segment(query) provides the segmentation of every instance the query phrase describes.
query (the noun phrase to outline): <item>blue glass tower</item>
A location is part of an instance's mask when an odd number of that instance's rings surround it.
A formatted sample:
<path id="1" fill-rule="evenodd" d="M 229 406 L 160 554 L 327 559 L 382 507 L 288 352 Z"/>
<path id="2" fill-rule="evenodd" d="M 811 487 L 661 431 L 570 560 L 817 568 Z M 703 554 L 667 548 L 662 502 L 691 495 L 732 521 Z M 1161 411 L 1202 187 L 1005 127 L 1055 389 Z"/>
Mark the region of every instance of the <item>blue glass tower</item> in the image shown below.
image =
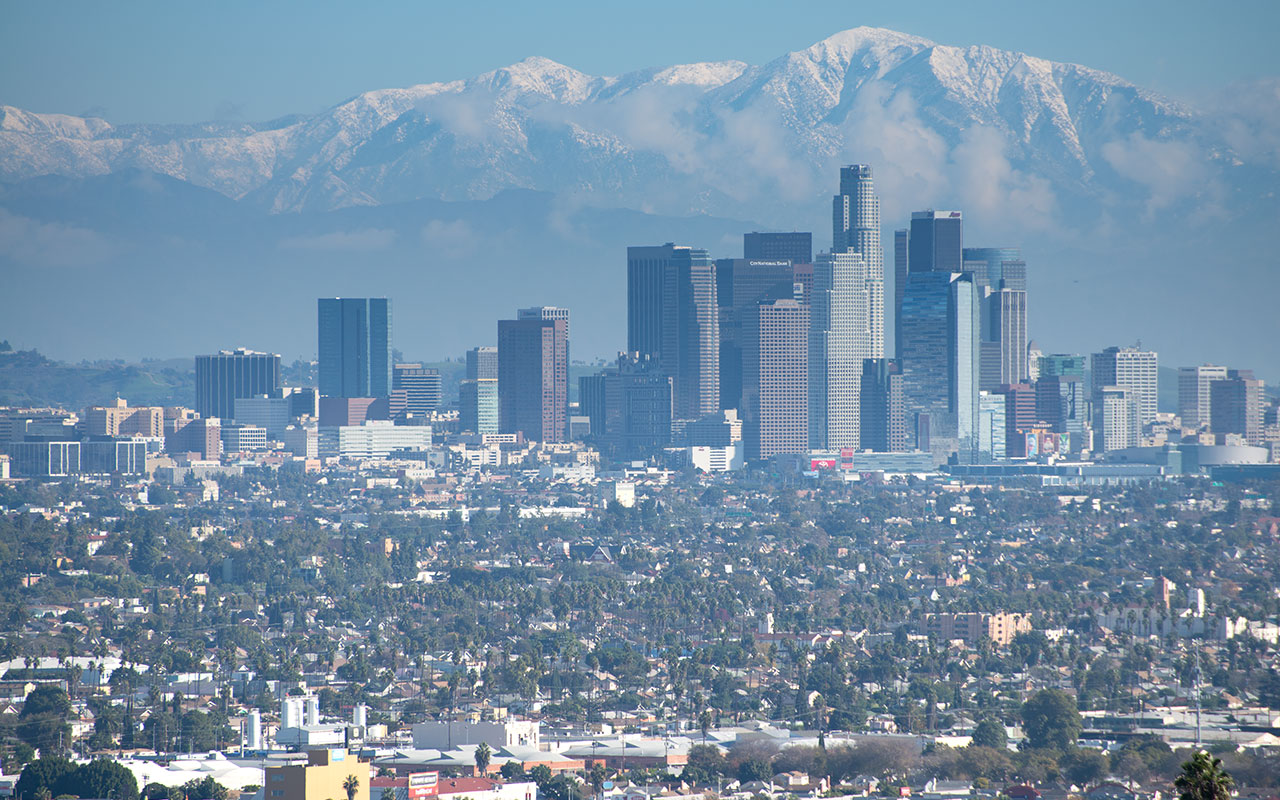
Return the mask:
<path id="1" fill-rule="evenodd" d="M 319 390 L 321 395 L 332 397 L 388 397 L 392 386 L 391 321 L 390 301 L 385 298 L 320 298 L 318 302 L 318 336 Z"/>
<path id="2" fill-rule="evenodd" d="M 972 458 L 978 447 L 979 367 L 980 322 L 978 292 L 971 273 L 927 271 L 910 274 L 904 295 L 901 313 L 903 393 L 909 441 L 913 439 L 918 449 L 931 450 L 940 462 L 955 454 L 962 459 Z"/>

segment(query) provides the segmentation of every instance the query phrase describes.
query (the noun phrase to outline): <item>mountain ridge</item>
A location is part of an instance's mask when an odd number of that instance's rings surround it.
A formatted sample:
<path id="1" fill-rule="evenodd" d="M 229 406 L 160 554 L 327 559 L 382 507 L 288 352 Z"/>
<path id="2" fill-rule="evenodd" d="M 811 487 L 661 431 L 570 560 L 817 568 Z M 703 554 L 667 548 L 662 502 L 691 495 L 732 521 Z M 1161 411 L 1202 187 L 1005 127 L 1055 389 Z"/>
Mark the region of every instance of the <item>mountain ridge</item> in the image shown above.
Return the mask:
<path id="1" fill-rule="evenodd" d="M 1136 133 L 1148 140 L 1196 138 L 1197 112 L 1112 74 L 982 45 L 957 47 L 886 29 L 860 27 L 843 31 L 758 66 L 730 60 L 639 69 L 617 76 L 594 76 L 538 55 L 467 79 L 365 91 L 315 114 L 283 117 L 265 123 L 113 126 L 103 120 L 0 107 L 0 180 L 12 181 L 47 173 L 82 176 L 136 166 L 192 182 L 274 213 L 375 204 L 432 196 L 442 199 L 476 199 L 506 188 L 531 188 L 597 197 L 622 192 L 625 204 L 662 203 L 662 212 L 760 216 L 766 191 L 751 192 L 725 175 L 735 161 L 767 163 L 766 144 L 791 163 L 768 171 L 773 180 L 801 165 L 805 187 L 791 192 L 798 200 L 835 162 L 852 159 L 870 137 L 858 121 L 879 114 L 905 116 L 932 149 L 955 150 L 968 134 L 992 137 L 1016 171 L 1065 185 L 1069 193 L 1093 197 L 1118 194 L 1111 185 L 1094 186 L 1098 174 L 1111 172 L 1101 146 Z M 689 203 L 654 198 L 653 184 L 698 182 L 699 187 L 674 186 Z M 755 143 L 750 127 L 770 131 L 772 142 Z M 627 194 L 639 171 L 654 178 Z"/>

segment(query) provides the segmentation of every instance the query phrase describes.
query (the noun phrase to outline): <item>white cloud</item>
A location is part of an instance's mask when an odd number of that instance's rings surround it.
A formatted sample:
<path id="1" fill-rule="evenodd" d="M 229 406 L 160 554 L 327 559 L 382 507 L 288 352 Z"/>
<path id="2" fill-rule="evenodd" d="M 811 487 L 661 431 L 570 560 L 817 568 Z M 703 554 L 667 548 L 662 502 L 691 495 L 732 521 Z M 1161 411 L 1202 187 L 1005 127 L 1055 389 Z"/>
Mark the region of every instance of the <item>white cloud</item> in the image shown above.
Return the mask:
<path id="1" fill-rule="evenodd" d="M 320 251 L 368 251 L 385 249 L 393 244 L 396 236 L 394 230 L 370 228 L 350 231 L 338 231 L 317 235 L 289 237 L 280 241 L 279 248 L 289 250 Z"/>
<path id="2" fill-rule="evenodd" d="M 18 266 L 59 268 L 88 266 L 103 262 L 115 255 L 119 248 L 104 236 L 91 230 L 61 223 L 45 223 L 0 209 L 0 252 L 4 259 Z"/>
<path id="3" fill-rule="evenodd" d="M 432 220 L 421 230 L 420 237 L 430 256 L 452 260 L 473 254 L 478 249 L 479 240 L 469 224 L 463 220 L 448 221 Z"/>
<path id="4" fill-rule="evenodd" d="M 1188 142 L 1153 140 L 1136 131 L 1126 138 L 1105 143 L 1101 149 L 1103 157 L 1118 174 L 1145 187 L 1148 191 L 1147 213 L 1150 215 L 1186 197 L 1209 195 L 1216 197 L 1219 191 L 1215 183 L 1205 154 Z"/>

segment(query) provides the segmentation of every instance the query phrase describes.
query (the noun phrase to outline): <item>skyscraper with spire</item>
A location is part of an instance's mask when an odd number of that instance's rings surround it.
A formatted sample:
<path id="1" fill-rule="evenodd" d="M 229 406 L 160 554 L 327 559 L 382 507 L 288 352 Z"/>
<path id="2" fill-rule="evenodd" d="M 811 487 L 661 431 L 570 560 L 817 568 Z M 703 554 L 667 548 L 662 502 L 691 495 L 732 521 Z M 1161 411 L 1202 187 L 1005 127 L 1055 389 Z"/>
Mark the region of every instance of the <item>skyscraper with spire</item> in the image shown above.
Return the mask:
<path id="1" fill-rule="evenodd" d="M 869 352 L 866 357 L 884 358 L 884 257 L 880 226 L 880 202 L 874 188 L 872 169 L 869 165 L 855 164 L 841 168 L 839 193 L 833 198 L 833 238 L 832 253 L 856 252 L 860 254 L 865 265 L 868 306 L 866 318 Z"/>

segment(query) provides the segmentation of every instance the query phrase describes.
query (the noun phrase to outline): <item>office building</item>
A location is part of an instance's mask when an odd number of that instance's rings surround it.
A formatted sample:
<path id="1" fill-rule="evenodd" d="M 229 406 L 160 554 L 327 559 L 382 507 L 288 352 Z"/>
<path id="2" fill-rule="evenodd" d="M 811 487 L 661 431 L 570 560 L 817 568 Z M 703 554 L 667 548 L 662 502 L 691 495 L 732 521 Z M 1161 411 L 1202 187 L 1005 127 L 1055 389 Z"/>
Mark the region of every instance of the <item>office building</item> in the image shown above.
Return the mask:
<path id="1" fill-rule="evenodd" d="M 794 279 L 794 268 L 789 260 L 721 259 L 715 262 L 720 336 L 719 354 L 720 404 L 723 409 L 738 409 L 742 408 L 743 352 L 746 339 L 755 326 L 756 308 L 761 301 L 777 299 L 795 298 L 799 292 Z"/>
<path id="2" fill-rule="evenodd" d="M 895 345 L 894 356 L 900 356 L 900 339 L 897 333 L 897 323 L 900 317 L 901 305 L 907 282 L 909 250 L 909 229 L 896 229 L 894 233 L 894 294 L 893 317 L 895 328 Z"/>
<path id="3" fill-rule="evenodd" d="M 392 387 L 391 302 L 385 298 L 323 298 L 318 300 L 318 332 L 319 390 L 321 395 L 333 397 L 389 397 Z"/>
<path id="4" fill-rule="evenodd" d="M 433 412 L 440 406 L 442 397 L 442 378 L 437 369 L 423 367 L 418 363 L 404 363 L 394 365 L 392 391 L 404 391 L 404 413 L 417 418 L 430 418 Z"/>
<path id="5" fill-rule="evenodd" d="M 739 445 L 738 452 L 742 452 L 741 443 L 743 439 L 743 422 L 737 410 L 727 409 L 715 414 L 706 416 L 697 420 L 689 421 L 685 427 L 685 440 L 690 447 L 725 448 Z"/>
<path id="6" fill-rule="evenodd" d="M 361 425 L 323 426 L 318 427 L 318 450 L 321 457 L 337 457 L 362 459 L 385 458 L 398 451 L 422 451 L 430 448 L 432 432 L 431 426 L 398 426 L 389 420 L 370 420 Z"/>
<path id="7" fill-rule="evenodd" d="M 1076 453 L 1085 446 L 1085 431 L 1088 421 L 1088 402 L 1083 378 L 1073 374 L 1042 376 L 1035 384 L 1037 421 L 1047 425 L 1050 431 L 1067 436 L 1067 449 Z"/>
<path id="8" fill-rule="evenodd" d="M 811 449 L 830 450 L 859 447 L 859 394 L 863 359 L 872 357 L 872 344 L 868 324 L 870 300 L 866 282 L 867 267 L 861 255 L 855 252 L 819 253 L 814 262 L 814 283 L 810 307 L 809 364 L 809 445 Z"/>
<path id="9" fill-rule="evenodd" d="M 1003 394 L 981 391 L 979 398 L 979 429 L 978 440 L 979 462 L 1004 460 L 1008 457 L 1006 438 L 1007 425 L 1005 413 L 1006 399 Z"/>
<path id="10" fill-rule="evenodd" d="M 748 459 L 767 459 L 782 453 L 804 453 L 808 448 L 809 436 L 808 413 L 808 368 L 810 308 L 791 298 L 761 301 L 752 317 L 752 330 L 748 332 L 744 348 L 743 411 L 745 454 Z"/>
<path id="11" fill-rule="evenodd" d="M 744 259 L 749 260 L 774 261 L 789 261 L 793 263 L 804 264 L 812 263 L 812 232 L 783 232 L 771 233 L 752 232 L 744 234 Z"/>
<path id="12" fill-rule="evenodd" d="M 1125 386 L 1095 386 L 1094 393 L 1094 451 L 1111 451 L 1139 446 L 1142 425 L 1141 420 L 1141 402 L 1137 391 Z"/>
<path id="13" fill-rule="evenodd" d="M 280 356 L 240 348 L 235 350 L 223 350 L 216 354 L 196 356 L 195 370 L 196 411 L 201 417 L 233 418 L 235 399 L 266 394 L 274 396 L 281 388 Z"/>
<path id="14" fill-rule="evenodd" d="M 962 212 L 958 211 L 941 211 L 928 210 L 912 213 L 908 249 L 908 275 L 923 272 L 963 272 L 963 260 Z"/>
<path id="15" fill-rule="evenodd" d="M 467 351 L 466 356 L 466 380 L 498 380 L 498 351 L 496 347 L 486 346 L 480 346 Z"/>
<path id="16" fill-rule="evenodd" d="M 117 439 L 104 441 L 86 441 L 81 443 L 81 460 L 80 471 L 86 474 L 126 474 L 139 475 L 146 472 L 146 459 L 147 443 L 139 439 Z"/>
<path id="17" fill-rule="evenodd" d="M 880 201 L 875 192 L 872 169 L 869 165 L 859 164 L 841 167 L 839 192 L 833 199 L 833 253 L 850 252 L 859 253 L 865 266 L 865 283 L 867 295 L 867 310 L 868 348 L 863 357 L 884 358 L 884 312 L 885 308 L 884 279 L 884 257 L 880 225 Z"/>
<path id="18" fill-rule="evenodd" d="M 565 324 L 565 331 L 566 341 L 569 341 L 570 333 L 570 316 L 569 309 L 560 307 L 548 306 L 537 306 L 517 310 L 517 320 L 563 320 Z"/>
<path id="19" fill-rule="evenodd" d="M 490 379 L 467 379 L 460 382 L 459 425 L 461 430 L 484 434 L 495 434 L 499 432 L 499 416 L 498 383 L 496 378 Z"/>
<path id="20" fill-rule="evenodd" d="M 1002 385 L 996 393 L 1003 397 L 1005 402 L 1004 412 L 1006 425 L 1005 438 L 1005 450 L 1008 458 L 1024 458 L 1029 455 L 1026 446 L 1027 434 L 1035 428 L 1038 421 L 1036 389 L 1027 383 Z"/>
<path id="21" fill-rule="evenodd" d="M 1134 401 L 1137 405 L 1139 425 L 1144 426 L 1155 421 L 1157 410 L 1157 395 L 1158 357 L 1156 352 L 1142 350 L 1137 347 L 1117 347 L 1113 346 L 1091 356 L 1092 382 L 1095 396 L 1100 388 L 1116 386 L 1130 390 Z"/>
<path id="22" fill-rule="evenodd" d="M 51 478 L 77 474 L 81 472 L 82 443 L 77 441 L 29 441 L 10 443 L 7 448 L 10 461 L 11 474 L 16 477 Z"/>
<path id="23" fill-rule="evenodd" d="M 262 428 L 268 436 L 279 438 L 294 419 L 293 409 L 294 403 L 291 396 L 272 397 L 264 394 L 254 397 L 236 399 L 234 409 L 234 420 L 238 423 Z"/>
<path id="24" fill-rule="evenodd" d="M 217 418 L 192 418 L 182 417 L 166 423 L 165 451 L 172 454 L 195 453 L 201 460 L 218 460 L 221 456 L 221 420 Z"/>
<path id="25" fill-rule="evenodd" d="M 267 432 L 265 428 L 236 422 L 222 425 L 220 432 L 222 451 L 226 453 L 260 452 L 267 450 Z"/>
<path id="26" fill-rule="evenodd" d="M 1262 445 L 1262 432 L 1264 405 L 1264 381 L 1254 378 L 1252 371 L 1229 369 L 1225 378 L 1212 381 L 1210 385 L 1210 428 L 1221 444 L 1226 444 L 1226 437 L 1233 434 L 1240 437 L 1246 445 L 1257 446 Z"/>
<path id="27" fill-rule="evenodd" d="M 662 370 L 673 378 L 675 415 L 678 419 L 687 420 L 720 410 L 719 387 L 719 320 L 715 267 L 706 251 L 668 243 L 659 247 L 628 247 L 628 351 L 654 359 Z"/>
<path id="28" fill-rule="evenodd" d="M 1036 378 L 1067 376 L 1078 378 L 1082 383 L 1085 379 L 1085 356 L 1078 354 L 1053 354 L 1045 355 L 1041 354 L 1032 359 L 1038 364 Z M 1029 354 L 1033 353 L 1029 349 Z"/>
<path id="29" fill-rule="evenodd" d="M 981 324 L 982 389 L 992 391 L 1003 385 L 1029 381 L 1027 322 L 1027 282 L 1026 265 L 1018 248 L 963 248 L 964 271 L 973 272 L 983 306 Z"/>
<path id="30" fill-rule="evenodd" d="M 288 754 L 280 758 L 272 758 L 263 769 L 263 795 L 268 800 L 336 800 L 349 797 L 353 800 L 370 800 L 371 769 L 367 762 L 363 762 L 344 748 L 335 748 Z M 353 795 L 349 795 L 345 787 L 348 777 L 356 778 Z"/>
<path id="31" fill-rule="evenodd" d="M 319 410 L 319 391 L 314 387 L 288 387 L 283 391 L 290 402 L 290 415 L 295 418 L 314 417 L 318 416 Z"/>
<path id="32" fill-rule="evenodd" d="M 389 398 L 380 398 L 368 397 L 358 398 L 332 397 L 324 396 L 320 401 L 318 424 L 323 427 L 352 426 L 361 425 L 370 420 L 383 421 L 392 419 Z"/>
<path id="33" fill-rule="evenodd" d="M 282 437 L 283 444 L 286 451 L 295 456 L 308 459 L 318 458 L 319 454 L 318 431 L 316 427 L 307 427 L 295 425 L 287 428 Z"/>
<path id="34" fill-rule="evenodd" d="M 105 407 L 92 407 L 85 410 L 84 427 L 85 435 L 91 437 L 163 437 L 163 407 L 130 407 L 125 399 L 117 398 L 114 405 Z"/>
<path id="35" fill-rule="evenodd" d="M 903 395 L 901 363 L 893 359 L 864 359 L 860 386 L 860 449 L 878 452 L 900 452 L 908 450 L 905 406 Z"/>
<path id="36" fill-rule="evenodd" d="M 904 294 L 900 324 L 902 339 L 901 361 L 909 443 L 916 449 L 931 451 L 939 464 L 954 455 L 969 459 L 977 450 L 977 434 L 980 320 L 977 288 L 970 272 L 911 271 Z"/>
<path id="37" fill-rule="evenodd" d="M 1179 410 L 1182 426 L 1187 429 L 1200 430 L 1210 426 L 1211 418 L 1211 403 L 1210 386 L 1213 381 L 1227 379 L 1227 369 L 1221 366 L 1203 365 L 1201 366 L 1180 368 L 1178 374 Z"/>
<path id="38" fill-rule="evenodd" d="M 503 433 L 521 433 L 528 439 L 543 442 L 563 442 L 568 436 L 568 358 L 567 319 L 528 318 L 498 321 L 498 368 L 499 431 Z"/>
<path id="39" fill-rule="evenodd" d="M 620 354 L 615 366 L 595 376 L 596 382 L 587 381 L 588 392 L 595 396 L 586 399 L 584 410 L 591 421 L 591 434 L 601 445 L 620 455 L 643 456 L 652 454 L 670 445 L 672 438 L 673 408 L 673 380 L 651 359 L 635 354 Z"/>

